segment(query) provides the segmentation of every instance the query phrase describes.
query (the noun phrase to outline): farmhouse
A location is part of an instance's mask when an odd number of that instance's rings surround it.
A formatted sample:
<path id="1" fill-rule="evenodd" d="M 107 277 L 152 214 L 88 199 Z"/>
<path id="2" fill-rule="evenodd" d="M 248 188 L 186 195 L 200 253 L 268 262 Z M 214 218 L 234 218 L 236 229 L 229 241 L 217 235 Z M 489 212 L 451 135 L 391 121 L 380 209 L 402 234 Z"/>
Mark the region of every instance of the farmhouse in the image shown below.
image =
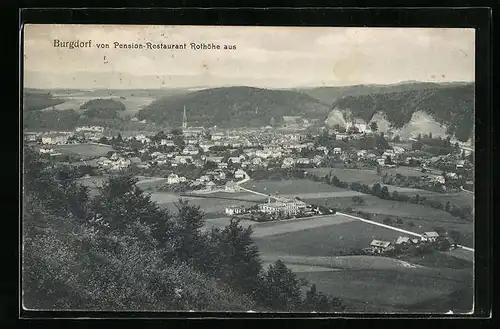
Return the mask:
<path id="1" fill-rule="evenodd" d="M 257 157 L 266 159 L 272 155 L 272 153 L 266 150 L 257 150 L 255 154 Z"/>
<path id="2" fill-rule="evenodd" d="M 397 154 L 401 154 L 405 152 L 405 149 L 401 147 L 395 146 L 393 148 L 394 153 Z"/>
<path id="3" fill-rule="evenodd" d="M 167 183 L 170 184 L 178 184 L 180 181 L 180 179 L 178 175 L 173 173 L 171 174 L 167 177 Z"/>
<path id="4" fill-rule="evenodd" d="M 413 244 L 414 242 L 415 241 L 410 238 L 405 236 L 399 236 L 395 243 L 396 246 L 405 246 Z M 417 242 L 419 241 L 417 240 L 416 240 Z"/>
<path id="5" fill-rule="evenodd" d="M 104 130 L 104 128 L 100 126 L 84 126 L 80 127 L 76 127 L 76 132 L 97 132 L 102 133 Z"/>
<path id="6" fill-rule="evenodd" d="M 149 143 L 151 141 L 149 137 L 148 137 L 143 134 L 139 134 L 135 136 L 135 138 L 138 142 L 139 141 L 144 144 L 145 143 Z"/>
<path id="7" fill-rule="evenodd" d="M 367 153 L 367 151 L 365 150 L 361 150 L 357 152 L 357 156 L 360 158 L 364 157 Z"/>
<path id="8" fill-rule="evenodd" d="M 226 174 L 222 171 L 218 170 L 214 170 L 216 171 L 212 171 L 206 172 L 206 175 L 209 175 L 216 179 L 224 179 L 226 178 Z"/>
<path id="9" fill-rule="evenodd" d="M 215 144 L 210 142 L 203 141 L 199 143 L 200 148 L 201 148 L 205 151 L 203 152 L 207 152 L 211 147 L 215 146 Z"/>
<path id="10" fill-rule="evenodd" d="M 333 151 L 333 154 L 340 154 L 342 153 L 342 149 L 339 147 L 335 147 Z"/>
<path id="11" fill-rule="evenodd" d="M 224 134 L 220 132 L 217 132 L 211 135 L 211 140 L 215 141 L 217 140 L 221 140 L 224 136 Z"/>
<path id="12" fill-rule="evenodd" d="M 68 140 L 69 136 L 65 134 L 52 134 L 48 135 L 42 136 L 42 144 L 66 144 Z"/>
<path id="13" fill-rule="evenodd" d="M 307 158 L 298 158 L 297 160 L 296 158 L 296 163 L 299 164 L 310 164 L 311 162 L 311 160 Z"/>
<path id="14" fill-rule="evenodd" d="M 371 251 L 374 253 L 380 253 L 385 252 L 391 250 L 395 249 L 394 248 L 393 244 L 391 242 L 378 240 L 374 240 L 370 243 Z"/>
<path id="15" fill-rule="evenodd" d="M 289 157 L 285 158 L 284 157 L 282 164 L 282 168 L 289 168 L 293 166 L 295 162 L 293 158 Z"/>
<path id="16" fill-rule="evenodd" d="M 207 175 L 203 175 L 199 177 L 198 180 L 202 182 L 206 182 L 210 181 L 210 177 Z"/>
<path id="17" fill-rule="evenodd" d="M 234 164 L 236 163 L 240 163 L 242 159 L 240 158 L 242 157 L 229 157 L 228 162 L 230 161 Z"/>
<path id="18" fill-rule="evenodd" d="M 217 167 L 220 169 L 227 169 L 228 167 L 228 163 L 226 162 L 219 162 L 221 163 L 217 163 Z"/>
<path id="19" fill-rule="evenodd" d="M 193 156 L 187 155 L 183 156 L 176 156 L 174 160 L 177 164 L 185 164 L 189 162 L 192 162 L 193 158 L 191 157 Z"/>
<path id="20" fill-rule="evenodd" d="M 445 177 L 444 177 L 440 175 L 432 175 L 434 176 L 429 176 L 429 180 L 432 182 L 438 183 L 441 184 L 445 184 Z"/>
<path id="21" fill-rule="evenodd" d="M 431 232 L 427 232 L 423 233 L 421 237 L 421 241 L 430 242 L 434 242 L 439 238 L 439 234 L 437 232 L 433 231 Z"/>
<path id="22" fill-rule="evenodd" d="M 213 162 L 218 164 L 219 163 L 222 161 L 223 157 L 211 156 L 209 156 L 205 158 L 205 161 L 208 162 Z"/>
<path id="23" fill-rule="evenodd" d="M 456 168 L 463 168 L 465 164 L 465 160 L 458 160 L 456 163 Z"/>
<path id="24" fill-rule="evenodd" d="M 39 152 L 43 154 L 47 154 L 52 153 L 55 151 L 52 149 L 44 148 L 40 148 L 42 149 L 39 149 Z"/>
<path id="25" fill-rule="evenodd" d="M 197 155 L 199 152 L 199 150 L 195 147 L 191 145 L 187 145 L 183 150 L 183 154 L 186 155 Z"/>
<path id="26" fill-rule="evenodd" d="M 167 146 L 170 147 L 176 146 L 175 145 L 174 141 L 166 139 L 161 139 L 160 144 L 161 145 Z"/>
<path id="27" fill-rule="evenodd" d="M 246 172 L 240 169 L 239 169 L 235 171 L 234 176 L 234 177 L 238 179 L 243 179 L 247 177 Z"/>
<path id="28" fill-rule="evenodd" d="M 214 182 L 210 181 L 205 184 L 207 185 L 205 185 L 207 190 L 211 190 L 215 188 L 216 186 L 216 184 Z"/>
<path id="29" fill-rule="evenodd" d="M 225 186 L 225 191 L 228 192 L 235 192 L 239 190 L 239 187 L 234 181 L 230 180 L 232 181 L 228 181 Z"/>
<path id="30" fill-rule="evenodd" d="M 183 135 L 186 136 L 190 137 L 193 136 L 198 136 L 204 133 L 205 129 L 202 127 L 191 127 L 183 130 Z"/>
<path id="31" fill-rule="evenodd" d="M 241 214 L 245 212 L 245 208 L 242 206 L 230 206 L 225 208 L 225 214 L 230 216 L 235 215 Z"/>
<path id="32" fill-rule="evenodd" d="M 37 133 L 30 132 L 26 132 L 25 131 L 24 136 L 25 141 L 30 142 L 35 142 L 37 138 Z"/>

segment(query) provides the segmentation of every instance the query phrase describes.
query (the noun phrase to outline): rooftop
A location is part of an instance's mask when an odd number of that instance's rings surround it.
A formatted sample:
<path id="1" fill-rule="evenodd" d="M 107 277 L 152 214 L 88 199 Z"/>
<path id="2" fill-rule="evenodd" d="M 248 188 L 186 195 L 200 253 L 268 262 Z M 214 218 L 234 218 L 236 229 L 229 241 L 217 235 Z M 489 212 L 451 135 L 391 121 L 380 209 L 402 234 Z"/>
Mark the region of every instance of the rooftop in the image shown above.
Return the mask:
<path id="1" fill-rule="evenodd" d="M 387 248 L 391 243 L 392 242 L 377 240 L 373 240 L 370 244 L 370 246 L 380 247 Z"/>

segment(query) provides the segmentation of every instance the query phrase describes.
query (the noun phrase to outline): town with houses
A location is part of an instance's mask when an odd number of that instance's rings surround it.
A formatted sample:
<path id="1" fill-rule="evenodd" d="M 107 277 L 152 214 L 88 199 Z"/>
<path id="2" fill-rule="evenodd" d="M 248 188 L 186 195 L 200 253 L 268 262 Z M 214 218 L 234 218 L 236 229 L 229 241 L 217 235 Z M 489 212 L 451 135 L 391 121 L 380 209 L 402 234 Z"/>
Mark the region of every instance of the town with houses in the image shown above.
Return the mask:
<path id="1" fill-rule="evenodd" d="M 188 126 L 186 110 L 184 107 L 182 127 L 166 132 L 141 132 L 124 136 L 119 132 L 112 136 L 102 126 L 81 126 L 70 132 L 25 132 L 25 142 L 36 146 L 41 155 L 75 166 L 84 166 L 93 175 L 123 172 L 131 172 L 137 175 L 166 178 L 166 190 L 185 193 L 199 194 L 248 192 L 267 198 L 267 202 L 249 207 L 234 205 L 226 207 L 225 215 L 260 221 L 279 220 L 308 217 L 336 211 L 315 205 L 307 204 L 299 198 L 286 198 L 254 191 L 240 186 L 249 181 L 255 172 L 287 171 L 302 170 L 306 175 L 309 168 L 344 166 L 348 168 L 375 168 L 382 173 L 384 168 L 407 166 L 421 172 L 428 172 L 423 181 L 435 190 L 445 191 L 451 187 L 463 189 L 463 185 L 472 183 L 472 165 L 468 158 L 473 150 L 463 143 L 455 142 L 456 153 L 427 157 L 415 153 L 411 145 L 421 137 L 409 138 L 406 144 L 390 134 L 385 135 L 372 130 L 368 125 L 357 120 L 347 124 L 347 129 L 321 129 L 314 135 L 296 127 L 281 130 L 268 126 L 257 129 L 220 129 Z M 428 232 L 420 239 L 402 237 L 394 242 L 373 240 L 366 252 L 379 253 L 392 250 L 397 246 L 416 245 L 422 242 L 434 241 L 436 232 Z M 62 154 L 61 148 L 69 145 L 90 145 L 110 147 L 106 155 L 82 158 Z M 348 146 L 350 141 L 360 140 L 369 136 L 375 136 L 387 142 L 387 148 L 360 149 L 350 146 L 344 148 L 336 145 L 335 141 L 341 141 Z M 327 142 L 323 144 L 319 136 L 326 136 Z"/>
<path id="2" fill-rule="evenodd" d="M 414 155 L 410 144 L 417 139 L 410 138 L 406 148 L 390 142 L 394 137 L 389 133 L 384 137 L 391 145 L 381 151 L 372 149 L 360 149 L 350 146 L 344 148 L 318 144 L 316 137 L 302 129 L 279 131 L 269 126 L 258 129 L 244 129 L 222 130 L 214 128 L 188 127 L 184 108 L 184 121 L 181 129 L 175 129 L 168 133 L 162 132 L 142 132 L 124 137 L 120 134 L 110 137 L 104 126 L 88 126 L 78 127 L 72 132 L 24 132 L 24 138 L 27 143 L 36 144 L 40 153 L 52 157 L 57 157 L 63 155 L 58 146 L 80 144 L 91 144 L 112 146 L 114 150 L 105 156 L 86 159 L 84 164 L 99 170 L 112 172 L 134 167 L 147 170 L 153 166 L 168 168 L 172 171 L 167 177 L 169 184 L 183 183 L 187 182 L 197 189 L 211 189 L 219 185 L 217 180 L 224 180 L 230 175 L 235 181 L 246 177 L 245 171 L 260 170 L 267 170 L 278 167 L 284 169 L 325 167 L 331 165 L 332 161 L 362 167 L 372 167 L 393 168 L 397 166 L 416 166 L 423 172 L 429 170 L 428 181 L 445 186 L 445 181 L 468 177 L 471 184 L 472 165 L 468 158 L 472 152 L 470 146 L 462 142 L 452 141 L 460 151 L 455 154 L 431 156 Z M 364 123 L 355 120 L 342 131 L 324 128 L 317 134 L 332 133 L 337 141 L 353 140 L 376 134 Z M 175 170 L 189 164 L 197 168 L 207 168 L 207 163 L 211 169 L 199 176 L 188 181 Z M 445 174 L 431 170 L 445 166 L 447 169 Z M 73 165 L 79 165 L 83 159 L 76 159 Z M 349 132 L 350 128 L 355 128 L 355 133 Z M 399 143 L 404 142 L 398 138 Z"/>

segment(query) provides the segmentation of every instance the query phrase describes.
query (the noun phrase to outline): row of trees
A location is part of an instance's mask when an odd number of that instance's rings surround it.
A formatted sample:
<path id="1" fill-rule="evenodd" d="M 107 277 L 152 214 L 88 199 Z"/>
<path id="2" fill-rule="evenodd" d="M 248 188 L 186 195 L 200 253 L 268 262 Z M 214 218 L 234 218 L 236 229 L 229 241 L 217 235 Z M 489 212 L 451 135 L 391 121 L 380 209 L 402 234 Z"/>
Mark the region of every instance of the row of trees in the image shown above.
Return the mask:
<path id="1" fill-rule="evenodd" d="M 26 150 L 24 158 L 25 170 L 23 234 L 23 305 L 30 309 L 147 310 L 214 310 L 335 311 L 341 308 L 340 300 L 318 293 L 313 287 L 305 297 L 301 292 L 302 282 L 279 260 L 267 269 L 263 268 L 257 248 L 252 239 L 252 229 L 243 227 L 234 219 L 223 229 L 202 230 L 204 222 L 201 210 L 180 199 L 175 214 L 160 208 L 135 184 L 137 180 L 130 176 L 111 177 L 99 190 L 96 196 L 90 196 L 87 189 L 76 182 L 68 169 L 63 170 L 40 161 L 34 151 Z"/>
<path id="2" fill-rule="evenodd" d="M 331 185 L 342 188 L 346 188 L 366 194 L 372 195 L 382 199 L 418 204 L 428 206 L 437 209 L 446 211 L 458 218 L 466 220 L 473 220 L 473 212 L 471 206 L 464 206 L 460 207 L 452 204 L 448 201 L 444 204 L 438 200 L 430 200 L 417 194 L 415 196 L 411 197 L 405 194 L 401 194 L 394 190 L 391 194 L 386 186 L 376 183 L 371 187 L 365 184 L 357 183 L 359 182 L 348 183 L 340 180 L 330 172 L 330 173 L 322 178 L 322 181 Z"/>

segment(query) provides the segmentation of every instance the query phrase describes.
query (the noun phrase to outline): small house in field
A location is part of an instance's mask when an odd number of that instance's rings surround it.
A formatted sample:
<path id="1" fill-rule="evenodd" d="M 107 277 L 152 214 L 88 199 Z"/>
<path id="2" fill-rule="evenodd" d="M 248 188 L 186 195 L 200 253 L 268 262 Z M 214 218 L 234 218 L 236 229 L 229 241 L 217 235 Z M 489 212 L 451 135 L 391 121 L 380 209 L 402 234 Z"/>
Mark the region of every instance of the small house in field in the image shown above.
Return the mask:
<path id="1" fill-rule="evenodd" d="M 167 177 L 167 184 L 178 184 L 180 181 L 180 177 L 177 175 L 173 173 L 171 174 Z"/>
<path id="2" fill-rule="evenodd" d="M 404 246 L 408 245 L 412 243 L 412 241 L 409 237 L 401 236 L 396 240 L 395 245 L 400 246 Z"/>
<path id="3" fill-rule="evenodd" d="M 232 181 L 228 181 L 225 185 L 225 191 L 228 192 L 235 192 L 239 190 L 239 187 L 234 181 L 230 180 Z"/>
<path id="4" fill-rule="evenodd" d="M 373 240 L 370 244 L 371 251 L 374 253 L 381 253 L 389 251 L 394 249 L 394 245 L 390 242 L 389 241 Z"/>
<path id="5" fill-rule="evenodd" d="M 239 169 L 235 171 L 234 176 L 237 180 L 238 179 L 246 178 L 246 172 L 240 169 Z"/>
<path id="6" fill-rule="evenodd" d="M 230 216 L 235 215 L 241 214 L 245 212 L 245 207 L 241 206 L 230 206 L 225 208 L 225 213 Z"/>
<path id="7" fill-rule="evenodd" d="M 421 241 L 428 242 L 434 242 L 440 237 L 438 233 L 434 231 L 430 232 L 427 232 L 423 233 L 421 237 Z"/>
<path id="8" fill-rule="evenodd" d="M 205 184 L 207 185 L 205 185 L 207 190 L 211 190 L 215 188 L 216 186 L 216 184 L 212 181 L 210 181 Z"/>

